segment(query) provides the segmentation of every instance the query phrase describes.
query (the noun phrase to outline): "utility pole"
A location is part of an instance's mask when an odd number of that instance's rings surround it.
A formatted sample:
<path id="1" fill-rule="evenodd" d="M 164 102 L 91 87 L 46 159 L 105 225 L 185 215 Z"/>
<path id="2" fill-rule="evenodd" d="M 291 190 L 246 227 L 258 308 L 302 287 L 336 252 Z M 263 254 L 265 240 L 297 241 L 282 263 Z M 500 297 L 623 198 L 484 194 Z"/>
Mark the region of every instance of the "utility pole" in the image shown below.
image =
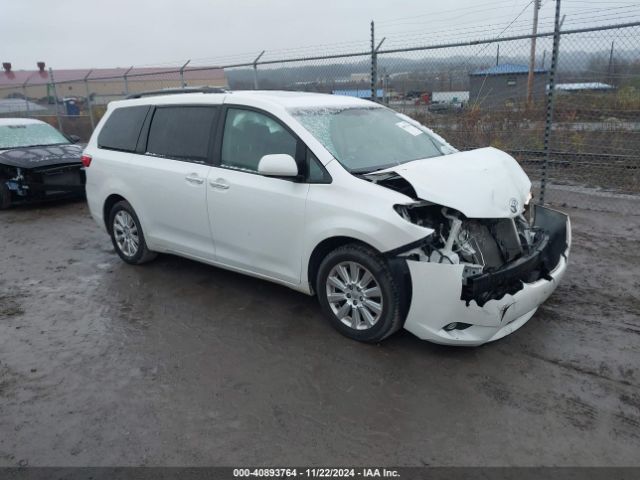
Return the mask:
<path id="1" fill-rule="evenodd" d="M 535 62 L 536 42 L 536 38 L 538 23 L 538 12 L 540 8 L 540 0 L 534 0 L 533 24 L 532 29 L 531 47 L 530 56 L 528 77 L 527 86 L 527 107 L 530 108 L 533 102 L 533 92 L 534 78 Z"/>
<path id="2" fill-rule="evenodd" d="M 500 65 L 499 64 L 500 50 L 500 46 L 498 42 L 497 46 L 496 59 L 496 66 Z"/>

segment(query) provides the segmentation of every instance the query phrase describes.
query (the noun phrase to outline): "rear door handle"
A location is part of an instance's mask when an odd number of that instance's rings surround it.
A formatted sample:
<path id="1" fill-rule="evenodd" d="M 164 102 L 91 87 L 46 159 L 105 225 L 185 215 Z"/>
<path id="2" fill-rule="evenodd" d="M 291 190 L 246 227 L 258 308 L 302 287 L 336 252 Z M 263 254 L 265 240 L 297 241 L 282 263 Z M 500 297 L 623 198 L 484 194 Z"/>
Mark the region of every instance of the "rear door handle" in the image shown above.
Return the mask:
<path id="1" fill-rule="evenodd" d="M 225 183 L 223 179 L 219 179 L 215 180 L 211 180 L 209 183 L 211 187 L 218 189 L 225 190 L 229 189 L 229 185 Z"/>
<path id="2" fill-rule="evenodd" d="M 185 177 L 185 180 L 193 184 L 203 184 L 204 182 L 204 178 L 203 178 L 198 175 L 194 173 L 191 174 Z"/>

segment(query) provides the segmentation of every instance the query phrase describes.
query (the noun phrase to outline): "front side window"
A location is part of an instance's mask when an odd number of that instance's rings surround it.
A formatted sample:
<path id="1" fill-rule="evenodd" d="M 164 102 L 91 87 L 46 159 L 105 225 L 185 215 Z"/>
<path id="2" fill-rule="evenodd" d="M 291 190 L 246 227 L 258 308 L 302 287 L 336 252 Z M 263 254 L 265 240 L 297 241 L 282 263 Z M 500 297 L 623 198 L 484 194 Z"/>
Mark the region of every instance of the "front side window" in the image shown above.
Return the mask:
<path id="1" fill-rule="evenodd" d="M 355 173 L 369 172 L 420 159 L 424 159 L 450 153 L 449 147 L 423 127 L 417 125 L 403 116 L 383 107 L 344 107 L 328 108 L 315 107 L 291 110 L 292 115 L 348 170 Z"/>
<path id="2" fill-rule="evenodd" d="M 292 135 L 278 122 L 269 116 L 249 110 L 230 108 L 227 112 L 224 130 L 221 157 L 221 164 L 228 167 L 257 172 L 260 159 L 266 154 L 288 154 L 295 158 L 297 142 L 296 138 Z"/>
<path id="3" fill-rule="evenodd" d="M 46 146 L 66 144 L 70 143 L 68 139 L 50 125 L 41 123 L 32 123 L 28 124 L 6 125 L 0 125 L 0 149 L 20 148 L 40 146 Z"/>
<path id="4" fill-rule="evenodd" d="M 135 152 L 139 136 L 150 106 L 144 105 L 145 106 L 124 107 L 114 110 L 107 119 L 105 124 L 101 130 L 98 137 L 98 147 L 113 150 L 129 152 Z"/>
<path id="5" fill-rule="evenodd" d="M 158 107 L 155 112 L 150 126 L 146 150 L 147 154 L 163 157 L 199 162 L 206 162 L 217 111 L 217 107 L 201 106 L 173 106 L 171 107 Z"/>

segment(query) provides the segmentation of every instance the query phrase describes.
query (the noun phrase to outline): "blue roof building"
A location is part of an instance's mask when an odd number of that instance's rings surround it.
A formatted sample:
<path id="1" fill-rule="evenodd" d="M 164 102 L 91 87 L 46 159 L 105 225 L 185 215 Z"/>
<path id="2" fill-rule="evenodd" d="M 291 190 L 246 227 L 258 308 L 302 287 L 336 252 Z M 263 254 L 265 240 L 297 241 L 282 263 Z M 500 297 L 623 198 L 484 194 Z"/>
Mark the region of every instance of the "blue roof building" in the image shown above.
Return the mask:
<path id="1" fill-rule="evenodd" d="M 511 75 L 528 74 L 530 68 L 526 65 L 514 64 L 501 64 L 488 68 L 476 71 L 469 74 L 471 76 L 484 76 L 507 75 Z M 541 68 L 534 68 L 534 74 L 543 73 L 547 73 L 548 70 Z"/>
<path id="2" fill-rule="evenodd" d="M 333 90 L 332 94 L 336 95 L 353 97 L 367 99 L 371 99 L 371 89 L 346 89 L 342 90 Z M 379 99 L 383 98 L 384 90 L 382 89 L 377 89 L 376 94 Z"/>

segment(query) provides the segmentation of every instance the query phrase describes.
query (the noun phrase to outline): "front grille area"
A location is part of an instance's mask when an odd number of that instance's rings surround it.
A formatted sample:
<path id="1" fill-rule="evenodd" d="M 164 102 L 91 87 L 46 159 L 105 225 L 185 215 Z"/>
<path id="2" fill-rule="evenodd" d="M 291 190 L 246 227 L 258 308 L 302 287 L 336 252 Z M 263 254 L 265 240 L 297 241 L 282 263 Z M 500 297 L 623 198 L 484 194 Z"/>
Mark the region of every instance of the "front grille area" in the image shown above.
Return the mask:
<path id="1" fill-rule="evenodd" d="M 67 165 L 50 167 L 34 170 L 25 175 L 25 179 L 29 189 L 33 193 L 46 195 L 57 194 L 67 192 L 79 192 L 84 189 L 85 179 L 85 173 L 81 165 L 75 164 Z"/>

